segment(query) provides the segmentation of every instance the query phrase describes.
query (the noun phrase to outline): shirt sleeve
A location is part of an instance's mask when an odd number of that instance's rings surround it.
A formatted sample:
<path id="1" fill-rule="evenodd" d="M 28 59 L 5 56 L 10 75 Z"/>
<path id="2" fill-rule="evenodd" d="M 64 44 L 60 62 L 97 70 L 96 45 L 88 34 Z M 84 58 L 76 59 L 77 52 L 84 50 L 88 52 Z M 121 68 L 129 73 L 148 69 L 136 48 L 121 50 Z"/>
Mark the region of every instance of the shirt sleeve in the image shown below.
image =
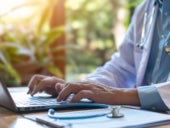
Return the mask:
<path id="1" fill-rule="evenodd" d="M 141 106 L 142 109 L 146 109 L 154 111 L 167 111 L 168 109 L 168 108 L 165 104 L 161 98 L 160 94 L 158 92 L 157 88 L 154 86 L 140 86 L 142 87 L 138 87 L 137 90 L 138 92 L 141 105 Z"/>

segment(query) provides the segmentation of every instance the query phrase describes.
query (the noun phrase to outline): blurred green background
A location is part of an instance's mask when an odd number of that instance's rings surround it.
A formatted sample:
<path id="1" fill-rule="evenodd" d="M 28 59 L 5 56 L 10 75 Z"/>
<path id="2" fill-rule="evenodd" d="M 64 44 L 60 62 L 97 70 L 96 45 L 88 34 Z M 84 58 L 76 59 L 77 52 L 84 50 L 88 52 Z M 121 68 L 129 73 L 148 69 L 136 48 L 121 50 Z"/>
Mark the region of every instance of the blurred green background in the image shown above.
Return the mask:
<path id="1" fill-rule="evenodd" d="M 26 68 L 24 68 L 26 75 L 32 76 L 28 68 L 37 67 L 40 69 L 45 67 L 47 69 L 37 73 L 45 72 L 49 73 L 49 71 L 55 75 L 62 76 L 59 68 L 55 67 L 55 62 L 60 60 L 58 59 L 65 59 L 65 57 L 56 57 L 51 53 L 54 51 L 64 49 L 60 47 L 51 47 L 53 40 L 60 36 L 65 29 L 66 31 L 66 54 L 66 71 L 65 78 L 69 81 L 76 81 L 84 78 L 87 74 L 92 72 L 99 66 L 103 65 L 117 49 L 120 45 L 128 27 L 135 8 L 139 4 L 144 0 L 101 0 L 103 1 L 95 0 L 65 0 L 65 23 L 64 30 L 61 28 L 55 28 L 51 29 L 49 25 L 54 7 L 57 1 L 58 0 L 4 0 L 0 0 L 0 77 L 6 78 L 8 82 L 15 77 L 14 81 L 18 84 L 21 80 L 19 75 L 14 68 L 15 64 L 26 64 Z M 31 65 L 27 66 L 27 65 L 31 60 Z M 59 19 L 63 16 L 55 18 Z M 32 61 L 34 61 L 33 67 L 32 65 Z"/>
<path id="2" fill-rule="evenodd" d="M 112 53 L 116 51 L 119 46 L 129 24 L 135 8 L 138 5 L 143 1 L 141 0 L 103 0 L 99 2 L 99 0 L 67 0 L 66 8 L 67 26 L 67 43 L 70 43 L 80 47 L 78 50 L 72 50 L 68 51 L 68 57 L 75 61 L 68 64 L 67 69 L 67 76 L 66 78 L 70 81 L 78 80 L 83 78 L 87 74 L 93 72 L 97 66 L 103 65 L 110 57 Z"/>

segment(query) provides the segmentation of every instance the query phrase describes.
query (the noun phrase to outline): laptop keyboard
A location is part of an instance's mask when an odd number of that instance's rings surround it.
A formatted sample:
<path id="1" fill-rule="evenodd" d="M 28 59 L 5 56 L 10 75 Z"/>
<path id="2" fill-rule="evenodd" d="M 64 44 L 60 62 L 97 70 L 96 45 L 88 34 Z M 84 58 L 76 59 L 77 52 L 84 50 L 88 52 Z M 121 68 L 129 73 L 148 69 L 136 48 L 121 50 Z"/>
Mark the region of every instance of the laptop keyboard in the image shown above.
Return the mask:
<path id="1" fill-rule="evenodd" d="M 42 105 L 40 106 L 46 105 L 50 105 L 63 104 L 67 104 L 71 98 L 70 96 L 66 101 L 58 102 L 57 103 L 56 98 L 52 98 L 51 96 L 47 95 L 43 95 L 39 94 L 41 95 L 31 96 L 24 93 L 18 93 L 20 94 L 16 93 L 13 93 L 11 94 L 14 100 L 14 101 L 17 105 L 18 106 L 29 106 L 27 105 L 32 106 L 38 106 Z"/>
<path id="2" fill-rule="evenodd" d="M 98 107 L 103 107 L 103 104 L 102 106 L 97 104 L 93 104 L 93 102 L 91 100 L 84 98 L 80 100 L 80 102 L 72 104 L 71 102 L 70 104 L 70 100 L 73 98 L 74 94 L 72 94 L 64 101 L 58 102 L 57 103 L 56 98 L 52 98 L 51 95 L 49 95 L 45 93 L 39 93 L 33 96 L 29 95 L 27 95 L 27 88 L 23 87 L 15 88 L 8 88 L 8 90 L 12 98 L 15 103 L 17 110 L 17 111 L 21 111 L 38 110 L 42 110 L 50 108 L 59 107 L 57 108 L 76 107 L 93 107 L 93 108 L 97 106 Z"/>
<path id="3" fill-rule="evenodd" d="M 46 99 L 35 97 L 31 97 L 29 98 L 25 99 L 27 98 L 17 98 L 17 100 L 15 102 L 19 105 L 45 105 L 49 104 L 47 105 L 52 104 L 56 104 L 56 102 L 57 104 L 56 99 L 52 98 L 54 99 L 49 99 L 48 97 L 48 100 Z"/>

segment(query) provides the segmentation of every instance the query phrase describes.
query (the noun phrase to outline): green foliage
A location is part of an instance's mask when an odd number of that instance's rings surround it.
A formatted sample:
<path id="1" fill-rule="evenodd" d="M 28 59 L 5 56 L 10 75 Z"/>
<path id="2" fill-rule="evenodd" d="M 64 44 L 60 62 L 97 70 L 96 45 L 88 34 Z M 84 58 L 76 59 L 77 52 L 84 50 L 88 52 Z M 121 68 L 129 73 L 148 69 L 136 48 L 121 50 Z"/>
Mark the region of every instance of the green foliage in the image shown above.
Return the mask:
<path id="1" fill-rule="evenodd" d="M 26 20 L 18 21 L 13 21 L 9 22 L 7 16 L 11 13 L 13 13 L 14 9 L 12 9 L 7 13 L 6 14 L 1 16 L 0 25 L 0 31 L 1 29 L 0 38 L 0 73 L 1 71 L 0 77 L 3 77 L 8 81 L 13 78 L 16 84 L 20 84 L 22 80 L 18 72 L 13 66 L 13 65 L 22 63 L 33 62 L 40 65 L 45 68 L 51 73 L 58 76 L 62 76 L 61 72 L 60 71 L 55 65 L 55 63 L 58 58 L 52 55 L 52 52 L 56 52 L 55 47 L 52 47 L 52 43 L 60 36 L 64 33 L 64 27 L 62 27 L 50 28 L 50 19 L 53 8 L 56 3 L 56 0 L 52 0 L 49 2 L 47 1 L 48 4 L 45 4 L 45 6 L 42 6 L 40 15 L 35 14 L 35 20 L 33 20 L 34 16 L 32 14 L 30 20 L 27 16 Z M 34 1 L 32 0 L 28 2 L 30 3 L 24 3 L 16 8 L 15 9 L 15 10 L 19 9 L 23 7 L 31 7 L 36 5 L 39 4 L 41 5 L 43 1 Z"/>
<path id="2" fill-rule="evenodd" d="M 128 5 L 127 3 L 124 7 L 127 11 L 129 15 L 127 15 L 124 22 L 124 25 L 127 29 L 131 20 L 131 18 L 133 15 L 133 13 L 137 5 L 138 5 L 145 0 L 128 0 Z"/>
<path id="3" fill-rule="evenodd" d="M 70 58 L 74 59 L 78 66 L 77 70 L 80 72 L 89 72 L 93 70 L 96 65 L 102 65 L 104 61 L 108 59 L 108 54 L 112 53 L 111 52 L 111 51 L 115 51 L 115 46 L 112 33 L 113 20 L 112 15 L 112 9 L 110 5 L 108 0 L 103 0 L 99 2 L 98 0 L 89 1 L 87 0 L 80 0 L 75 2 L 75 0 L 68 0 L 67 7 L 67 23 L 70 28 L 70 30 L 68 34 L 68 42 L 79 46 L 81 50 L 77 51 L 71 51 L 67 54 L 71 57 Z"/>
<path id="4" fill-rule="evenodd" d="M 124 22 L 124 26 L 127 28 L 131 19 L 134 9 L 137 5 L 143 1 L 144 0 L 126 0 L 128 1 L 122 0 L 101 0 L 103 1 L 95 0 L 90 1 L 88 0 L 67 0 L 66 8 L 67 20 L 67 26 L 69 27 L 67 35 L 68 39 L 68 42 L 77 45 L 79 48 L 79 50 L 73 51 L 69 51 L 68 54 L 69 58 L 73 59 L 77 65 L 77 67 L 76 68 L 72 66 L 69 65 L 68 72 L 87 73 L 91 72 L 98 66 L 102 65 L 109 59 L 111 54 L 116 51 L 114 36 L 112 32 L 113 27 L 114 28 L 117 21 L 116 17 L 117 11 L 118 8 L 123 6 L 126 11 L 128 12 L 126 18 Z"/>

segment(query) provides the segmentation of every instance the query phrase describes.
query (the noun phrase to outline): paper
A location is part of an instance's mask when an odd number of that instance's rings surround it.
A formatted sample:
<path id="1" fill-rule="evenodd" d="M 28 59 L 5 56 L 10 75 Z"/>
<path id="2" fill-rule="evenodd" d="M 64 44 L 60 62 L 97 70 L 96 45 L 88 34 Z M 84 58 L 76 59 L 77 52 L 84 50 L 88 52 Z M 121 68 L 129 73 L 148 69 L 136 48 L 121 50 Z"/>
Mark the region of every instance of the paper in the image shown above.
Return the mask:
<path id="1" fill-rule="evenodd" d="M 109 128 L 128 127 L 126 128 L 131 127 L 129 128 L 135 127 L 139 128 L 140 127 L 147 127 L 160 125 L 165 124 L 170 124 L 170 115 L 153 112 L 144 110 L 133 109 L 127 108 L 121 108 L 120 112 L 125 115 L 121 118 L 109 118 L 105 115 L 91 118 L 71 119 L 62 119 L 58 120 L 50 118 L 49 118 L 47 114 L 39 115 L 37 115 L 37 118 L 50 122 L 50 124 L 54 124 L 60 122 L 64 123 L 65 124 L 73 124 L 71 125 L 72 127 L 70 128 Z M 80 115 L 84 113 L 90 113 L 88 114 L 99 112 L 104 112 L 109 110 L 107 109 L 96 109 L 92 110 L 84 110 L 72 112 L 72 114 Z M 64 113 L 62 114 L 68 114 L 68 112 Z"/>

